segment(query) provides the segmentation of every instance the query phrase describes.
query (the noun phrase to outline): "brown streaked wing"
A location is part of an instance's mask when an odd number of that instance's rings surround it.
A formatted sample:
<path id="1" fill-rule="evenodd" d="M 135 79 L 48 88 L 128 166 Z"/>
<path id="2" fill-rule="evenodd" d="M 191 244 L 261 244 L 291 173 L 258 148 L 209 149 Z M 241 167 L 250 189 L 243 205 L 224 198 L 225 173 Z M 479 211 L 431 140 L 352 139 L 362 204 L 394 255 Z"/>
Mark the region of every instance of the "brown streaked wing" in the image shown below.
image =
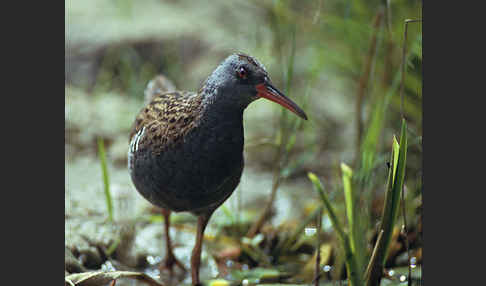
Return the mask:
<path id="1" fill-rule="evenodd" d="M 172 145 L 178 142 L 192 129 L 198 125 L 202 112 L 202 96 L 192 92 L 184 92 L 177 91 L 173 92 L 165 93 L 156 96 L 140 111 L 136 118 L 130 134 L 130 141 L 132 147 L 135 139 L 138 150 L 150 146 L 154 152 L 160 152 Z"/>

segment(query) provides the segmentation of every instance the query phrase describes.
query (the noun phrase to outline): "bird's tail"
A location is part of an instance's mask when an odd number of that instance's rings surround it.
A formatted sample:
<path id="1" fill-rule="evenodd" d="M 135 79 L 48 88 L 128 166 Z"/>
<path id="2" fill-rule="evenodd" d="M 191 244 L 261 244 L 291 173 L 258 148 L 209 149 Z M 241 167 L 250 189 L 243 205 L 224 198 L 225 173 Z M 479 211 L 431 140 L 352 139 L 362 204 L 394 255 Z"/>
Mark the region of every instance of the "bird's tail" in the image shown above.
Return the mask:
<path id="1" fill-rule="evenodd" d="M 148 83 L 146 88 L 144 92 L 144 103 L 145 105 L 149 103 L 154 97 L 155 96 L 162 93 L 174 91 L 176 90 L 175 84 L 169 79 L 165 76 L 160 74 L 156 76 Z"/>

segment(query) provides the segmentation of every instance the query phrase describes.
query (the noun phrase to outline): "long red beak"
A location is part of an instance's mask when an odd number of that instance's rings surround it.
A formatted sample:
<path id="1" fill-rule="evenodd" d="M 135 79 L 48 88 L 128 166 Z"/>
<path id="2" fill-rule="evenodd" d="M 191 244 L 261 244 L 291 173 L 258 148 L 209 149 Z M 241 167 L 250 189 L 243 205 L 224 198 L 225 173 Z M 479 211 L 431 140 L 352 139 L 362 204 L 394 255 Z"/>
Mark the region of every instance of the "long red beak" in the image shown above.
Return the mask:
<path id="1" fill-rule="evenodd" d="M 281 105 L 296 114 L 307 121 L 307 117 L 305 113 L 299 106 L 273 86 L 268 81 L 264 81 L 266 82 L 256 85 L 257 96 L 262 97 L 277 103 Z"/>

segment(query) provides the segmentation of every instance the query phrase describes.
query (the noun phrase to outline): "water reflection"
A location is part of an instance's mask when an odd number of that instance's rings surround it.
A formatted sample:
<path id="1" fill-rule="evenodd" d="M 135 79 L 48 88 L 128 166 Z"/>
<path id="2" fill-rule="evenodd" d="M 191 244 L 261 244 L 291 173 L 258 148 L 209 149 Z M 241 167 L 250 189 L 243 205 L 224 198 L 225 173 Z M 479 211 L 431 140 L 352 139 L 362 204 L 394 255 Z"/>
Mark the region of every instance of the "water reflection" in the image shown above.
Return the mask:
<path id="1" fill-rule="evenodd" d="M 306 227 L 304 231 L 305 235 L 307 236 L 311 236 L 315 234 L 317 230 L 315 227 Z"/>

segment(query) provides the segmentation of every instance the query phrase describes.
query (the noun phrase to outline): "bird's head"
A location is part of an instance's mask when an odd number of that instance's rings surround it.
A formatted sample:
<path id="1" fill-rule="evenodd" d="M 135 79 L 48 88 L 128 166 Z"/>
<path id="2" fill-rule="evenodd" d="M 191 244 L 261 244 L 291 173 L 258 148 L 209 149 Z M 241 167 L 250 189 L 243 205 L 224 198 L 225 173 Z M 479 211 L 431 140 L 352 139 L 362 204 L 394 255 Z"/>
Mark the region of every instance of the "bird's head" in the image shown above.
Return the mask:
<path id="1" fill-rule="evenodd" d="M 264 66 L 254 58 L 248 55 L 237 53 L 229 56 L 218 66 L 205 82 L 204 89 L 208 92 L 213 93 L 217 96 L 224 96 L 226 100 L 236 103 L 245 107 L 254 100 L 261 98 L 265 98 L 279 104 L 298 115 L 300 117 L 307 120 L 305 112 L 295 103 L 276 88 L 274 87 Z"/>

